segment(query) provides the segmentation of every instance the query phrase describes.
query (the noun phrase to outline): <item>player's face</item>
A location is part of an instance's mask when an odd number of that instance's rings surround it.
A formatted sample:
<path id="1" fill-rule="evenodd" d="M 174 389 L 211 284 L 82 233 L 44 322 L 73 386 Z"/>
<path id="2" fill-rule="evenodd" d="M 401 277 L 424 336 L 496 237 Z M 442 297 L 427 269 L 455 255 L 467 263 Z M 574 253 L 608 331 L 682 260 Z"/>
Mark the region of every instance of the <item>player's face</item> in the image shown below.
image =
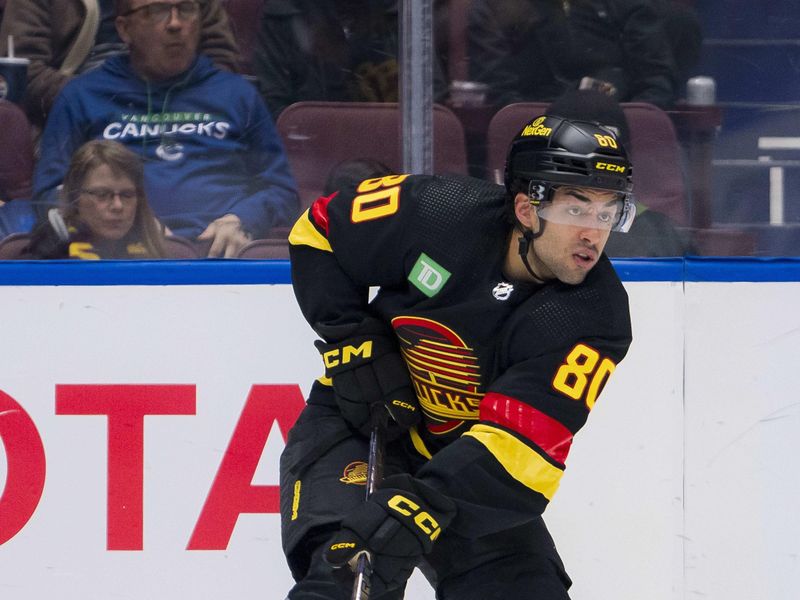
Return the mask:
<path id="1" fill-rule="evenodd" d="M 186 71 L 191 65 L 196 56 L 199 42 L 200 16 L 199 4 L 195 1 L 179 0 L 129 0 L 127 11 L 116 19 L 116 24 L 120 37 L 129 47 L 132 65 L 139 75 L 147 79 L 157 81 L 172 78 Z"/>
<path id="2" fill-rule="evenodd" d="M 543 227 L 541 235 L 535 239 L 531 247 L 530 263 L 535 273 L 543 279 L 556 279 L 569 284 L 580 284 L 597 262 L 608 240 L 612 226 L 618 219 L 621 203 L 616 193 L 606 190 L 561 186 L 554 191 L 551 202 L 531 213 L 533 231 L 538 231 Z"/>
<path id="3" fill-rule="evenodd" d="M 84 180 L 78 202 L 78 215 L 81 221 L 87 225 L 94 236 L 102 240 L 120 240 L 133 228 L 138 200 L 138 196 L 134 182 L 126 176 L 114 173 L 108 165 L 100 165 L 90 171 Z"/>

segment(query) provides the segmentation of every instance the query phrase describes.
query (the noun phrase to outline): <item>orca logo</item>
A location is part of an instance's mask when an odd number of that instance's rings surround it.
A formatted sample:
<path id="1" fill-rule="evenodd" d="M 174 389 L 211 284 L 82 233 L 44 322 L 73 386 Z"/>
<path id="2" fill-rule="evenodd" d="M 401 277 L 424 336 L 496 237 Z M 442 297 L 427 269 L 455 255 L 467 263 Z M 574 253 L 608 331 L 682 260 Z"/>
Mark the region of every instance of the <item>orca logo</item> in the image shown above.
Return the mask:
<path id="1" fill-rule="evenodd" d="M 184 146 L 178 142 L 170 141 L 164 141 L 156 148 L 156 155 L 161 159 L 167 161 L 175 161 L 184 157 Z"/>

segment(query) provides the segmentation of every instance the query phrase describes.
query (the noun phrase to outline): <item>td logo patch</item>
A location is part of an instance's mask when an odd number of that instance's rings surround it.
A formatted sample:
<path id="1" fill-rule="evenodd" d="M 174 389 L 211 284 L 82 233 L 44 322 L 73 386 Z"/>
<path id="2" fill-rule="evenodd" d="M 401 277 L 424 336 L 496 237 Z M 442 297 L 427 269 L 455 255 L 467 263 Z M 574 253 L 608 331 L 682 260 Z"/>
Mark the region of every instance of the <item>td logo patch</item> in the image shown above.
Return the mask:
<path id="1" fill-rule="evenodd" d="M 424 294 L 429 297 L 432 297 L 438 293 L 452 274 L 424 253 L 421 253 L 412 270 L 407 279 Z"/>

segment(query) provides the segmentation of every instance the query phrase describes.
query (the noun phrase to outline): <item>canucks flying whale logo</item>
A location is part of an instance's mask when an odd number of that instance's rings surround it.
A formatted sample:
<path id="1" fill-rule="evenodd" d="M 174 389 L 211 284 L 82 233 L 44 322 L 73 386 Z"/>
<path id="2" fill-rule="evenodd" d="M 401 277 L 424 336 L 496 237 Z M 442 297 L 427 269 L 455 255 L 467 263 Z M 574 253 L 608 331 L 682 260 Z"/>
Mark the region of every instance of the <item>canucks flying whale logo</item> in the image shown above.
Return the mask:
<path id="1" fill-rule="evenodd" d="M 427 429 L 432 433 L 439 435 L 448 433 L 462 426 L 465 422 L 478 420 L 479 403 L 483 396 L 480 384 L 480 370 L 473 349 L 467 346 L 458 334 L 438 322 L 422 318 L 401 316 L 393 319 L 392 324 L 399 339 L 402 353 L 408 366 L 418 399 L 424 415 Z"/>
<path id="2" fill-rule="evenodd" d="M 346 484 L 357 485 L 366 485 L 368 467 L 367 463 L 360 461 L 355 461 L 350 463 L 344 468 L 342 476 L 339 481 Z"/>
<path id="3" fill-rule="evenodd" d="M 168 142 L 163 142 L 157 147 L 156 152 L 157 156 L 163 160 L 170 161 L 174 161 L 183 158 L 184 154 L 184 147 L 182 144 L 172 141 Z"/>

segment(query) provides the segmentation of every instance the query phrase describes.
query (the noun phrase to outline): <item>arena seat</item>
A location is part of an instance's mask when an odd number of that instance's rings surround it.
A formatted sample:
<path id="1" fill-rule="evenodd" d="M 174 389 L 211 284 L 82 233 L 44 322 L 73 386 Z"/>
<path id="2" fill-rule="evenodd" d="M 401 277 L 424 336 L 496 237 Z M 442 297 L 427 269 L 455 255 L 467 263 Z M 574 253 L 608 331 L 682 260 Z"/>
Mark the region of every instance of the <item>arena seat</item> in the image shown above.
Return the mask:
<path id="1" fill-rule="evenodd" d="M 0 260 L 12 260 L 19 259 L 23 250 L 28 244 L 31 236 L 27 233 L 17 232 L 9 235 L 0 240 Z"/>
<path id="2" fill-rule="evenodd" d="M 675 129 L 669 117 L 662 109 L 648 103 L 621 103 L 630 129 L 630 157 L 633 163 L 634 192 L 637 199 L 650 208 L 666 214 L 678 225 L 688 225 L 688 209 L 680 146 Z M 487 132 L 487 162 L 488 172 L 495 181 L 502 183 L 506 152 L 510 141 L 527 120 L 538 114 L 543 114 L 549 104 L 544 102 L 514 103 L 501 109 L 491 119 Z"/>
<path id="3" fill-rule="evenodd" d="M 195 259 L 201 256 L 197 247 L 194 243 L 187 239 L 176 235 L 172 235 L 164 237 L 164 247 L 166 258 L 175 259 Z"/>
<path id="4" fill-rule="evenodd" d="M 283 141 L 291 168 L 298 185 L 302 210 L 307 208 L 321 193 L 329 173 L 334 166 L 346 159 L 369 158 L 380 161 L 397 173 L 402 169 L 402 151 L 400 129 L 400 112 L 397 103 L 337 102 L 305 101 L 290 105 L 280 113 L 276 124 Z M 463 127 L 457 116 L 449 108 L 434 104 L 433 118 L 434 142 L 433 154 L 434 172 L 467 174 L 466 144 Z"/>
<path id="5" fill-rule="evenodd" d="M 241 248 L 235 258 L 252 259 L 289 259 L 289 251 L 288 240 L 279 238 L 266 238 L 251 241 Z"/>
<path id="6" fill-rule="evenodd" d="M 30 123 L 22 109 L 15 104 L 4 99 L 0 99 L 0 200 L 6 201 L 16 199 L 30 199 L 32 191 L 32 183 L 35 159 L 34 158 L 33 140 Z"/>
<path id="7" fill-rule="evenodd" d="M 503 184 L 505 161 L 509 144 L 525 123 L 533 117 L 544 113 L 550 104 L 546 102 L 522 102 L 508 105 L 497 111 L 490 121 L 486 132 L 487 158 L 487 176 L 497 183 Z"/>
<path id="8" fill-rule="evenodd" d="M 676 131 L 670 118 L 662 109 L 647 103 L 621 103 L 629 125 L 631 141 L 631 159 L 634 165 L 633 177 L 635 189 L 634 193 L 638 200 L 650 208 L 666 214 L 676 223 L 680 225 L 688 224 L 688 201 L 680 145 Z"/>

